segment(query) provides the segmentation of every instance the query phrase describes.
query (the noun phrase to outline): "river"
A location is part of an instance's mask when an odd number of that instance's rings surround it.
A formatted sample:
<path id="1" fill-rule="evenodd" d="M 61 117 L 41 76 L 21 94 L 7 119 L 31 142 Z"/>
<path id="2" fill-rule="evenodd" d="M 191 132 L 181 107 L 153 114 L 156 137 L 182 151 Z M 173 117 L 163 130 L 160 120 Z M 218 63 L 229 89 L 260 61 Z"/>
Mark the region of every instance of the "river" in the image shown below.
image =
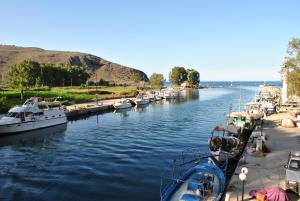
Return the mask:
<path id="1" fill-rule="evenodd" d="M 57 200 L 83 200 L 126 201 L 141 200 L 146 201 L 159 200 L 160 180 L 161 173 L 167 169 L 168 165 L 181 150 L 191 147 L 199 148 L 204 152 L 208 151 L 207 141 L 213 128 L 217 125 L 225 122 L 224 114 L 228 112 L 231 104 L 234 110 L 238 108 L 240 101 L 242 105 L 254 97 L 256 87 L 243 87 L 237 88 L 203 89 L 183 92 L 176 100 L 153 103 L 145 107 L 131 109 L 126 111 L 105 113 L 70 122 L 66 125 L 0 139 L 0 200 L 21 200 L 25 201 L 40 200 L 50 201 Z"/>

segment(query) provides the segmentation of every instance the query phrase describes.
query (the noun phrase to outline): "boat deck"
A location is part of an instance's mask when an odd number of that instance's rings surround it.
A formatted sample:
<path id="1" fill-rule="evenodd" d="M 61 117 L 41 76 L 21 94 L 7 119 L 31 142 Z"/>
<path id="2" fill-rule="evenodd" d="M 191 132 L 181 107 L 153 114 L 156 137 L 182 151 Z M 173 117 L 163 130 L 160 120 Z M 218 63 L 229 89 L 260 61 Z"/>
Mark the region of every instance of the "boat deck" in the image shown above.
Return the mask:
<path id="1" fill-rule="evenodd" d="M 184 182 L 182 184 L 176 192 L 171 198 L 170 201 L 198 201 L 203 200 L 212 201 L 216 199 L 220 190 L 220 182 L 218 178 L 212 174 L 199 172 L 193 174 Z"/>

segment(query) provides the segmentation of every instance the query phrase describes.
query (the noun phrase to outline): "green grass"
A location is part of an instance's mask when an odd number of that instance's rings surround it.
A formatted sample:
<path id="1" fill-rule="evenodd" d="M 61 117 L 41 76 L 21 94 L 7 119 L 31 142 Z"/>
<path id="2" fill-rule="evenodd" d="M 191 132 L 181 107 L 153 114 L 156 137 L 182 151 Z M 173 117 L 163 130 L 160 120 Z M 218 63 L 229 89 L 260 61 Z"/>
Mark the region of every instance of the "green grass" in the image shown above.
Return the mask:
<path id="1" fill-rule="evenodd" d="M 116 87 L 57 87 L 49 88 L 47 87 L 30 89 L 25 91 L 24 95 L 26 99 L 35 96 L 45 98 L 59 98 L 67 104 L 87 102 L 95 101 L 98 96 L 98 100 L 103 100 L 117 98 L 126 97 L 130 97 L 135 96 L 138 90 L 136 86 L 130 86 L 122 87 L 118 86 Z M 7 112 L 8 109 L 16 105 L 21 105 L 20 98 L 20 92 L 16 90 L 12 89 L 2 89 L 0 92 L 0 96 L 6 96 L 6 101 L 4 105 L 0 109 L 0 113 Z"/>

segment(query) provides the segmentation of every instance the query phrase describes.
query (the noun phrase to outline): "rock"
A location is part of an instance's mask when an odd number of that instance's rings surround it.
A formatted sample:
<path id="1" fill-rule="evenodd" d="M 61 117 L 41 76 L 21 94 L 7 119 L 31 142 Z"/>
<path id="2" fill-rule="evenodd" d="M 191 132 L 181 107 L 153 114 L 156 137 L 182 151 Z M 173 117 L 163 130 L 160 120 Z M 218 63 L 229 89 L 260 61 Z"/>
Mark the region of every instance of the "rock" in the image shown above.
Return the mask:
<path id="1" fill-rule="evenodd" d="M 295 124 L 294 124 L 293 120 L 289 119 L 283 119 L 281 123 L 282 127 L 289 128 L 295 128 Z"/>

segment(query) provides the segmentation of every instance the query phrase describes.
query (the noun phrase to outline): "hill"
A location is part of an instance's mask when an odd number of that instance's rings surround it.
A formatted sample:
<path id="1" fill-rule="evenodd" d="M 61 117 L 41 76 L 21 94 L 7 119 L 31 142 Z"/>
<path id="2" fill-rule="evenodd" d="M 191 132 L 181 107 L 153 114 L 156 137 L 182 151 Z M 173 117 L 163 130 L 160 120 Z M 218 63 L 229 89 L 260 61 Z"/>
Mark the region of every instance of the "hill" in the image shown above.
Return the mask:
<path id="1" fill-rule="evenodd" d="M 38 62 L 49 63 L 62 63 L 70 65 L 80 66 L 85 67 L 91 76 L 90 80 L 95 81 L 97 76 L 97 80 L 103 79 L 111 83 L 120 84 L 133 84 L 135 80 L 139 77 L 144 81 L 148 81 L 147 75 L 143 72 L 139 70 L 132 68 L 120 65 L 106 60 L 94 55 L 83 53 L 78 52 L 58 51 L 45 50 L 40 48 L 32 47 L 21 47 L 10 45 L 0 45 L 0 82 L 5 82 L 5 74 L 8 69 L 15 64 L 20 62 L 26 59 L 30 59 Z"/>

